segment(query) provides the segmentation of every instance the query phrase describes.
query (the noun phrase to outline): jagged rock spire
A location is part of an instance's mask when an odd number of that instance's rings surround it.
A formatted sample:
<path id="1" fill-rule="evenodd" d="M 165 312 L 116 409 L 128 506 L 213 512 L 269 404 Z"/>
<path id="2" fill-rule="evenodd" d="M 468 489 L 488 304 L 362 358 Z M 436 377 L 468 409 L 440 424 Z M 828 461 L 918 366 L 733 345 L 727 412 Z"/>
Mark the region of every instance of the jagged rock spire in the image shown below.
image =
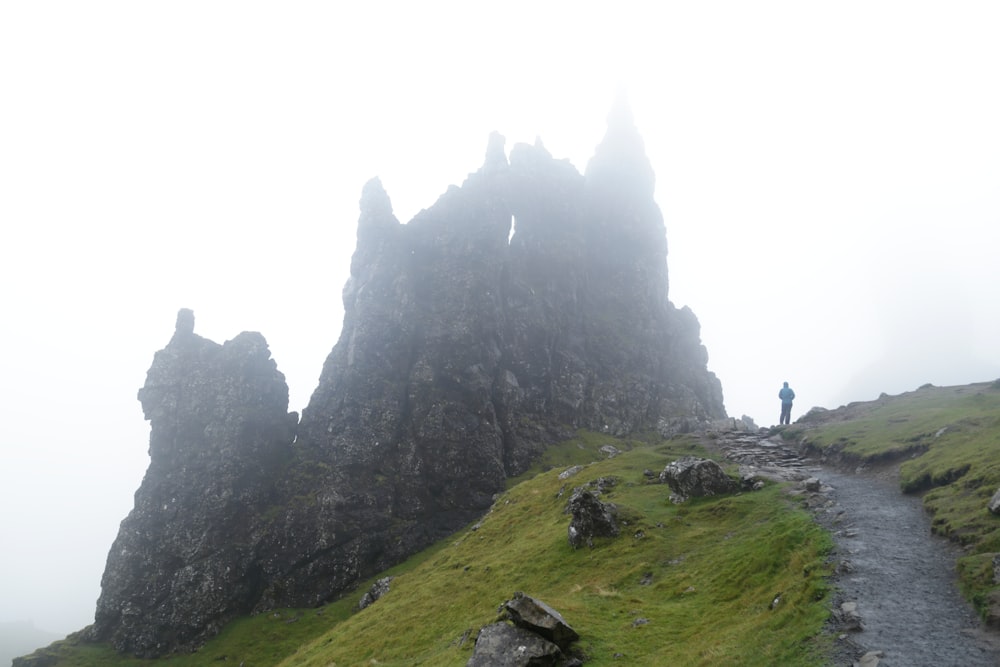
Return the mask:
<path id="1" fill-rule="evenodd" d="M 397 222 L 393 213 L 391 201 L 379 178 L 375 176 L 363 185 L 361 198 L 359 203 L 360 211 L 359 228 L 369 223 L 383 223 L 389 220 Z"/>
<path id="2" fill-rule="evenodd" d="M 492 131 L 489 137 L 483 168 L 484 171 L 491 171 L 504 168 L 508 166 L 508 162 L 505 151 L 505 137 L 496 131 Z"/>
<path id="3" fill-rule="evenodd" d="M 608 125 L 604 139 L 596 148 L 594 156 L 588 164 L 585 173 L 589 185 L 608 192 L 617 193 L 623 198 L 651 199 L 654 193 L 655 175 L 645 152 L 645 145 L 635 124 L 631 108 L 624 93 L 620 93 L 607 117 Z"/>
<path id="4" fill-rule="evenodd" d="M 259 599 L 263 566 L 251 556 L 268 529 L 265 511 L 275 503 L 277 472 L 290 456 L 297 420 L 295 413 L 288 413 L 288 389 L 261 333 L 244 331 L 222 345 L 193 334 L 193 312 L 182 308 L 174 335 L 165 348 L 157 352 L 138 397 L 150 426 L 150 464 L 131 510 L 110 550 L 90 637 L 110 642 L 117 650 L 151 658 L 183 647 L 192 650 L 234 616 L 250 613 Z"/>
<path id="5" fill-rule="evenodd" d="M 181 308 L 178 312 L 176 320 L 174 337 L 193 336 L 195 320 L 193 310 L 185 308 Z"/>
<path id="6" fill-rule="evenodd" d="M 244 333 L 221 346 L 193 333 L 193 312 L 180 311 L 174 338 L 155 358 L 139 397 L 150 424 L 150 468 L 109 556 L 92 636 L 145 657 L 194 648 L 236 614 L 322 604 L 482 515 L 507 478 L 525 472 L 550 443 L 583 428 L 620 435 L 657 429 L 666 434 L 724 416 L 720 384 L 709 371 L 693 313 L 676 310 L 666 297 L 666 244 L 662 216 L 653 198 L 653 173 L 626 103 L 621 99 L 609 116 L 607 133 L 583 177 L 568 161 L 555 159 L 540 145 L 516 144 L 507 161 L 502 135 L 491 134 L 483 167 L 402 226 L 395 217 L 388 195 L 377 177 L 364 185 L 350 280 L 344 288 L 344 325 L 300 423 L 287 410 L 287 388 L 260 334 Z M 518 234 L 509 240 L 510 223 L 517 216 Z"/>

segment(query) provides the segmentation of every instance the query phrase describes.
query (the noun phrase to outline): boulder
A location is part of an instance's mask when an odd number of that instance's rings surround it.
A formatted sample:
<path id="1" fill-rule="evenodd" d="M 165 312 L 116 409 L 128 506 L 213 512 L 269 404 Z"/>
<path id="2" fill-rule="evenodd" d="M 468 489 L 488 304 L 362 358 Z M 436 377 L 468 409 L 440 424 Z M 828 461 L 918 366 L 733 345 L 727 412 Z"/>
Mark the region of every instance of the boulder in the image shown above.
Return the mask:
<path id="1" fill-rule="evenodd" d="M 393 578 L 391 575 L 377 580 L 365 594 L 360 598 L 358 606 L 359 610 L 363 610 L 379 599 L 389 591 L 390 585 Z"/>
<path id="2" fill-rule="evenodd" d="M 735 492 L 739 489 L 739 482 L 729 477 L 715 461 L 693 456 L 688 456 L 669 463 L 660 475 L 660 481 L 669 485 L 675 496 L 681 501 L 691 497 L 711 496 L 722 495 Z"/>
<path id="3" fill-rule="evenodd" d="M 585 468 L 581 465 L 575 465 L 565 470 L 558 475 L 559 480 L 564 480 L 568 478 L 577 474 Z"/>
<path id="4" fill-rule="evenodd" d="M 543 602 L 517 591 L 512 598 L 501 605 L 500 610 L 513 625 L 501 621 L 484 627 L 478 635 L 473 654 L 467 663 L 467 667 L 503 667 L 542 666 L 569 667 L 581 665 L 582 661 L 576 657 L 568 655 L 570 644 L 579 639 L 578 633 L 569 626 L 558 612 Z"/>
<path id="5" fill-rule="evenodd" d="M 568 537 L 570 545 L 575 549 L 585 544 L 589 547 L 593 547 L 593 538 L 598 537 L 615 537 L 620 533 L 615 517 L 616 509 L 613 504 L 601 502 L 593 492 L 585 487 L 574 491 L 568 503 L 567 512 L 571 513 L 572 517 L 568 530 Z"/>
<path id="6" fill-rule="evenodd" d="M 619 449 L 613 445 L 608 444 L 600 447 L 599 451 L 603 454 L 609 459 L 613 458 L 621 453 Z"/>
<path id="7" fill-rule="evenodd" d="M 843 630 L 853 632 L 862 632 L 864 628 L 861 615 L 858 611 L 858 607 L 857 602 L 851 601 L 847 601 L 840 605 L 838 616 Z"/>
<path id="8" fill-rule="evenodd" d="M 563 654 L 557 645 L 525 629 L 500 622 L 483 627 L 476 640 L 473 653 L 465 667 L 518 667 L 559 665 Z"/>
<path id="9" fill-rule="evenodd" d="M 557 645 L 563 650 L 567 650 L 571 643 L 579 639 L 578 633 L 566 623 L 561 614 L 545 603 L 530 596 L 517 591 L 512 599 L 504 603 L 503 609 L 516 626 L 530 631 Z"/>
<path id="10" fill-rule="evenodd" d="M 987 506 L 990 512 L 996 515 L 1000 515 L 1000 488 L 994 494 L 990 500 Z"/>
<path id="11" fill-rule="evenodd" d="M 884 651 L 868 651 L 860 657 L 855 664 L 859 667 L 877 667 L 884 656 Z"/>

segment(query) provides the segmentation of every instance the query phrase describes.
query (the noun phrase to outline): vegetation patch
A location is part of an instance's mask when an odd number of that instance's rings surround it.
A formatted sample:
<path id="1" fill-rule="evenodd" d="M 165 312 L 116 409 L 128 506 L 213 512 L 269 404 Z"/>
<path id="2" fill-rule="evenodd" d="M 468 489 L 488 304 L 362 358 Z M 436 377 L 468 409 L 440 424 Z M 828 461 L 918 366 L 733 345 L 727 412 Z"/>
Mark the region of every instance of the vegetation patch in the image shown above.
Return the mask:
<path id="1" fill-rule="evenodd" d="M 590 665 L 631 664 L 635 665 L 674 664 L 815 665 L 825 646 L 817 637 L 827 616 L 824 557 L 831 545 L 828 535 L 816 526 L 808 514 L 791 505 L 777 486 L 754 493 L 694 501 L 680 506 L 669 504 L 667 486 L 648 483 L 644 470 L 661 470 L 673 455 L 691 452 L 686 440 L 677 447 L 636 447 L 609 460 L 592 463 L 567 480 L 558 479 L 562 468 L 547 471 L 507 491 L 475 529 L 457 534 L 437 556 L 395 578 L 390 592 L 371 607 L 341 623 L 293 655 L 282 665 L 463 665 L 468 660 L 478 628 L 495 620 L 497 606 L 519 590 L 551 604 L 582 635 L 579 645 Z M 601 497 L 621 508 L 622 536 L 598 542 L 593 549 L 572 550 L 567 539 L 568 516 L 563 512 L 572 489 L 602 476 L 621 480 Z"/>

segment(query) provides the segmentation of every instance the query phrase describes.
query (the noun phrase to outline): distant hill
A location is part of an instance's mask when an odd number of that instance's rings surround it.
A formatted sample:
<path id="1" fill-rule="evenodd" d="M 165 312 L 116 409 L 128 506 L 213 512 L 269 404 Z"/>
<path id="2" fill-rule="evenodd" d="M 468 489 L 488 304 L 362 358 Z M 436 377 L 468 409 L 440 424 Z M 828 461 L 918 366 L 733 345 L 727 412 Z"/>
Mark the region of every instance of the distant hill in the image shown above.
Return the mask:
<path id="1" fill-rule="evenodd" d="M 9 667 L 13 658 L 30 653 L 38 648 L 46 646 L 57 640 L 63 636 L 37 629 L 31 621 L 13 621 L 11 622 L 0 622 L 0 667 Z"/>

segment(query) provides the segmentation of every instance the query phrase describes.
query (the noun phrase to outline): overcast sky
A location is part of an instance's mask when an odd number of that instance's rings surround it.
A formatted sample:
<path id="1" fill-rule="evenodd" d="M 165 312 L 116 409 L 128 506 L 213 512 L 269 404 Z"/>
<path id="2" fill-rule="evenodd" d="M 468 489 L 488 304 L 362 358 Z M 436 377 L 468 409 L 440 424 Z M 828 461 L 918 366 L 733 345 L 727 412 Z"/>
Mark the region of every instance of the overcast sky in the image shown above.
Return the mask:
<path id="1" fill-rule="evenodd" d="M 777 422 L 779 386 L 787 379 L 798 394 L 793 420 L 813 406 L 829 407 L 933 384 L 980 382 L 1000 377 L 1000 312 L 996 301 L 1000 214 L 1000 3 L 985 2 L 652 2 L 358 3 L 348 11 L 333 3 L 139 2 L 0 2 L 0 290 L 4 326 L 0 327 L 0 520 L 0 620 L 31 619 L 41 628 L 65 634 L 91 623 L 105 558 L 147 465 L 148 427 L 135 396 L 156 351 L 168 342 L 179 307 L 195 310 L 197 332 L 221 343 L 243 330 L 261 330 L 290 386 L 293 410 L 301 411 L 338 336 L 362 184 L 379 175 L 403 222 L 482 164 L 490 131 L 505 134 L 508 146 L 541 138 L 550 152 L 583 170 L 603 132 L 615 92 L 625 88 L 657 178 L 656 197 L 666 220 L 671 301 L 694 309 L 731 416 L 750 415 L 760 426 Z"/>

